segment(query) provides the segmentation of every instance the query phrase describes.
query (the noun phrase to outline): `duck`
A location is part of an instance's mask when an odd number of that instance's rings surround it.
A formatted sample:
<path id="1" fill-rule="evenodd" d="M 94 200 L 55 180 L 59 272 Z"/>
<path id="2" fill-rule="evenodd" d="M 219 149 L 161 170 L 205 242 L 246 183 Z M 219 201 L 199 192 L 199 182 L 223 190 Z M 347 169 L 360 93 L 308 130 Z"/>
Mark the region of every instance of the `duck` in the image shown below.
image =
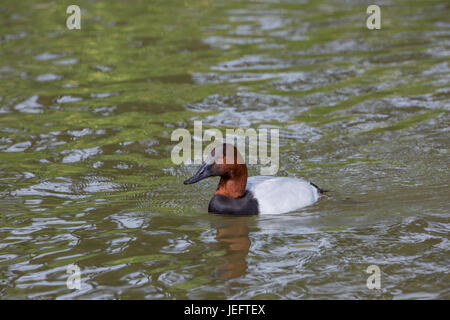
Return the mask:
<path id="1" fill-rule="evenodd" d="M 236 147 L 231 144 L 223 143 L 212 150 L 203 162 L 197 172 L 190 178 L 184 181 L 185 185 L 196 183 L 209 177 L 219 176 L 220 178 L 217 189 L 209 203 L 208 212 L 217 214 L 240 215 L 251 215 L 280 214 L 290 212 L 313 204 L 327 191 L 320 188 L 314 184 L 303 179 L 291 177 L 257 176 L 248 177 L 248 172 L 246 164 Z"/>

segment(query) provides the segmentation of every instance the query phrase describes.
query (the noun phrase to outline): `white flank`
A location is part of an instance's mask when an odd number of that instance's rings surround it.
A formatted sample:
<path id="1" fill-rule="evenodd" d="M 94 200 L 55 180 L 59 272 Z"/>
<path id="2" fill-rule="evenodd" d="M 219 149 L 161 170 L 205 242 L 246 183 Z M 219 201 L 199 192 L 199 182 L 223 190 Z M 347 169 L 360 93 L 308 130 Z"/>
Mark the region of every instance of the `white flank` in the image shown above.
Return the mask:
<path id="1" fill-rule="evenodd" d="M 319 196 L 317 189 L 308 182 L 304 180 L 295 178 L 285 177 L 257 176 L 248 178 L 247 184 L 247 190 L 251 191 L 258 202 L 260 214 L 280 214 L 296 210 L 314 203 L 318 200 Z"/>

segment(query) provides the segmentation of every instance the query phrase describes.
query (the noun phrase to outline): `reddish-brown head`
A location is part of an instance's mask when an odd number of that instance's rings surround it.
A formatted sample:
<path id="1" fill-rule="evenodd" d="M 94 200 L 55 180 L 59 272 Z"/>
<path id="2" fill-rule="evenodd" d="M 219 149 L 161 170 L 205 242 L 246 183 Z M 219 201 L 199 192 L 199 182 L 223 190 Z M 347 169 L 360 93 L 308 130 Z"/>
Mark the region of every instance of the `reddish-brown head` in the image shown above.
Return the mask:
<path id="1" fill-rule="evenodd" d="M 245 192 L 248 174 L 245 162 L 236 148 L 232 145 L 224 143 L 214 149 L 194 176 L 184 182 L 184 184 L 191 184 L 211 176 L 220 176 L 221 178 L 217 189 L 216 194 L 221 194 L 228 197 L 236 198 L 242 196 Z"/>

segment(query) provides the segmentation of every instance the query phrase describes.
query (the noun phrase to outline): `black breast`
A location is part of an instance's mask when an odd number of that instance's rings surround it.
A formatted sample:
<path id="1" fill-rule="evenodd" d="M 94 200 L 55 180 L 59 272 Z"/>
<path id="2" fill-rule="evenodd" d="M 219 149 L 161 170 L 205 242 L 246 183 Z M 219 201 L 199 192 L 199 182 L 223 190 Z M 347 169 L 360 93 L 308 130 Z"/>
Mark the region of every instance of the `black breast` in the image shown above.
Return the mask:
<path id="1" fill-rule="evenodd" d="M 223 195 L 218 194 L 214 195 L 209 204 L 208 211 L 212 213 L 222 214 L 241 215 L 255 215 L 259 213 L 258 203 L 251 192 L 246 191 L 244 195 L 238 198 L 230 198 Z"/>

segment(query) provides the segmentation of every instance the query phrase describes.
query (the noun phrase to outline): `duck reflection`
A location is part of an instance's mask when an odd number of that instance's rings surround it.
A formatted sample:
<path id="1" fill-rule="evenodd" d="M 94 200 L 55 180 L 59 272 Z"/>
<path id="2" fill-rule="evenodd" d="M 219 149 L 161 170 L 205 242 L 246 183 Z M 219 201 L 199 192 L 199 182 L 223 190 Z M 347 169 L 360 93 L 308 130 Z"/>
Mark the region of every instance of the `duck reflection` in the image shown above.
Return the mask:
<path id="1" fill-rule="evenodd" d="M 226 254 L 220 258 L 225 259 L 225 263 L 216 270 L 217 276 L 226 280 L 242 276 L 246 273 L 247 265 L 246 257 L 247 257 L 251 243 L 249 236 L 249 222 L 254 220 L 252 217 L 232 217 L 215 224 L 213 227 L 217 230 L 215 238 L 222 247 L 226 250 Z"/>

